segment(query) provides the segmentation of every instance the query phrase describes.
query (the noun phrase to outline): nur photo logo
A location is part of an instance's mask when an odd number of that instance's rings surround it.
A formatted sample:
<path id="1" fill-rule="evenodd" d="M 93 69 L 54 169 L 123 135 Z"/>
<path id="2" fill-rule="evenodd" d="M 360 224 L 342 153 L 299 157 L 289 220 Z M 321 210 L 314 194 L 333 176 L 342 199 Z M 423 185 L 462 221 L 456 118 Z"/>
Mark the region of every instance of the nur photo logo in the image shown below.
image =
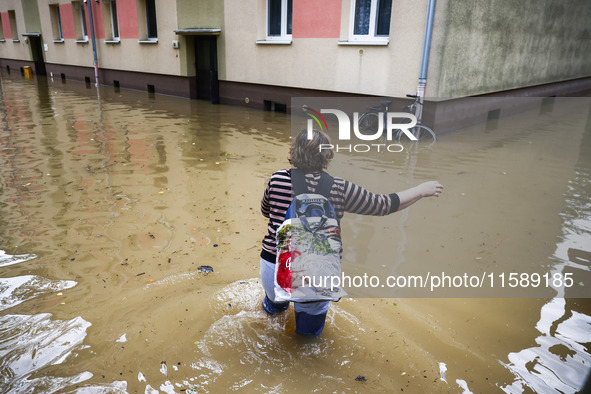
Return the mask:
<path id="1" fill-rule="evenodd" d="M 306 115 L 306 127 L 308 139 L 312 139 L 313 129 L 328 133 L 330 124 L 333 143 L 320 145 L 319 150 L 334 150 L 338 152 L 347 152 L 364 153 L 372 151 L 377 152 L 402 152 L 404 148 L 400 141 L 424 141 L 417 133 L 417 129 L 423 127 L 412 112 L 390 112 L 387 107 L 392 101 L 381 101 L 382 106 L 377 108 L 369 107 L 362 104 L 367 103 L 368 98 L 307 98 L 293 98 L 292 107 L 296 113 L 300 110 Z M 302 128 L 297 122 L 293 124 L 293 130 L 299 132 Z M 358 108 L 367 108 L 366 112 L 360 112 Z M 295 119 L 300 119 L 296 115 Z"/>

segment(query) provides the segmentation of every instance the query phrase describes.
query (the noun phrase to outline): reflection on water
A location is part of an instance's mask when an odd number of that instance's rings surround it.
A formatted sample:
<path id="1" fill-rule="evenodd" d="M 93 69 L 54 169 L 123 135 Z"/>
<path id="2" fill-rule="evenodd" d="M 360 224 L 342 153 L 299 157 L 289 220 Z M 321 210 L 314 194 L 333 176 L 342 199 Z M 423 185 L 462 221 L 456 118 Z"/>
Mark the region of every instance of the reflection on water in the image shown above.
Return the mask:
<path id="1" fill-rule="evenodd" d="M 0 278 L 0 311 L 12 307 L 35 297 L 41 294 L 56 292 L 75 286 L 76 282 L 72 281 L 52 281 L 42 277 L 31 275 L 26 275 L 10 278 Z"/>
<path id="2" fill-rule="evenodd" d="M 74 350 L 80 347 L 86 335 L 86 330 L 91 324 L 80 317 L 67 321 L 53 320 L 51 314 L 42 313 L 34 315 L 19 315 L 7 314 L 0 317 L 0 385 L 5 392 L 51 392 L 86 380 L 93 376 L 89 371 L 70 377 L 45 376 L 36 378 L 32 377 L 36 372 L 51 365 L 61 364 Z M 74 287 L 77 282 L 52 280 L 35 275 L 24 275 L 15 277 L 0 278 L 0 310 L 8 309 L 44 294 L 52 293 L 60 295 L 59 291 Z M 0 250 L 0 266 L 7 266 L 22 263 L 37 258 L 33 255 L 18 255 L 12 256 Z"/>
<path id="3" fill-rule="evenodd" d="M 503 387 L 505 392 L 514 393 L 523 392 L 524 387 L 528 387 L 536 392 L 547 392 L 576 393 L 581 389 L 584 379 L 590 374 L 591 358 L 589 351 L 591 347 L 591 316 L 577 310 L 577 305 L 564 298 L 566 294 L 563 288 L 557 288 L 558 296 L 542 307 L 540 319 L 535 327 L 540 334 L 535 340 L 537 346 L 524 349 L 508 355 L 509 363 L 505 364 L 516 376 L 516 380 L 510 385 Z M 581 143 L 581 151 L 575 170 L 575 174 L 570 180 L 565 194 L 566 208 L 561 215 L 563 222 L 561 235 L 554 254 L 555 262 L 552 273 L 578 272 L 582 271 L 587 272 L 591 270 L 591 201 L 588 196 L 591 185 L 591 158 L 589 153 L 591 146 L 591 121 L 588 121 Z"/>
<path id="4" fill-rule="evenodd" d="M 542 308 L 541 318 L 536 327 L 542 334 L 535 339 L 537 346 L 525 349 L 508 355 L 509 363 L 505 365 L 515 374 L 517 379 L 510 385 L 503 387 L 504 391 L 510 393 L 516 393 L 523 392 L 524 387 L 528 387 L 536 392 L 549 392 L 576 393 L 581 389 L 584 378 L 588 375 L 591 362 L 591 356 L 588 352 L 591 317 L 566 307 L 566 302 L 564 298 L 556 298 Z"/>
<path id="5" fill-rule="evenodd" d="M 257 278 L 259 242 L 266 224 L 259 212 L 260 196 L 270 173 L 285 166 L 290 134 L 289 116 L 132 92 L 86 89 L 83 84 L 11 79 L 2 74 L 0 106 L 0 386 L 3 392 L 191 392 L 257 391 L 264 392 L 471 392 L 577 391 L 589 369 L 589 340 L 591 308 L 588 299 L 573 299 L 568 292 L 551 299 L 446 299 L 418 300 L 383 298 L 344 300 L 331 306 L 325 331 L 319 339 L 307 339 L 295 336 L 293 310 L 271 318 L 261 311 L 262 290 Z M 370 222 L 364 218 L 346 216 L 348 259 L 360 264 L 371 254 L 373 245 L 355 245 L 356 234 L 374 233 L 395 249 L 381 268 L 391 270 L 402 262 L 434 261 L 444 269 L 476 265 L 508 270 L 543 266 L 556 272 L 590 272 L 590 129 L 588 101 L 555 107 L 571 130 L 554 129 L 556 123 L 525 116 L 513 120 L 511 129 L 500 119 L 495 130 L 472 130 L 443 136 L 434 149 L 417 153 L 408 151 L 392 160 L 384 155 L 364 161 L 345 155 L 338 156 L 330 170 L 341 177 L 358 164 L 365 172 L 378 171 L 392 183 L 370 177 L 352 180 L 375 191 L 390 192 L 436 177 L 446 186 L 446 195 L 399 215 Z M 200 272 L 201 265 L 213 266 L 213 273 Z"/>
<path id="6" fill-rule="evenodd" d="M 79 317 L 67 321 L 53 320 L 50 314 L 24 315 L 8 315 L 0 317 L 0 336 L 2 340 L 0 347 L 2 386 L 7 391 L 22 392 L 33 391 L 52 391 L 89 379 L 93 374 L 85 372 L 72 377 L 65 378 L 47 377 L 31 378 L 36 372 L 51 365 L 61 364 L 71 354 L 72 350 L 80 346 L 86 335 L 86 331 L 90 323 Z"/>
<path id="7" fill-rule="evenodd" d="M 0 251 L 0 267 L 16 264 L 24 262 L 28 260 L 30 260 L 36 257 L 37 256 L 31 255 L 8 255 L 5 251 L 1 250 Z"/>

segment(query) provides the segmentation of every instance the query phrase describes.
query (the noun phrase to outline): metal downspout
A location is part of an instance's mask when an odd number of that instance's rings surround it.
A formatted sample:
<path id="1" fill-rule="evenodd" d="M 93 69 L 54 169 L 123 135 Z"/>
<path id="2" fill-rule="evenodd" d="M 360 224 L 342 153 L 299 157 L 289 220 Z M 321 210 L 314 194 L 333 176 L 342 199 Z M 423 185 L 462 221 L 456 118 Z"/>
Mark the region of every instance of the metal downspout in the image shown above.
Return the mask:
<path id="1" fill-rule="evenodd" d="M 420 98 L 420 102 L 422 103 L 424 99 L 425 89 L 427 78 L 427 72 L 428 66 L 432 32 L 433 28 L 433 23 L 436 0 L 429 0 L 428 7 L 425 30 L 421 66 L 420 73 L 418 81 L 417 94 Z M 417 119 L 420 123 L 422 116 L 422 106 L 418 106 L 417 113 Z"/>
<path id="2" fill-rule="evenodd" d="M 91 5 L 92 0 L 86 0 L 89 16 L 90 27 L 93 52 L 93 61 L 95 76 L 95 86 L 98 86 L 99 82 L 98 71 L 98 63 L 96 47 L 95 38 L 95 34 L 93 21 L 92 4 Z"/>

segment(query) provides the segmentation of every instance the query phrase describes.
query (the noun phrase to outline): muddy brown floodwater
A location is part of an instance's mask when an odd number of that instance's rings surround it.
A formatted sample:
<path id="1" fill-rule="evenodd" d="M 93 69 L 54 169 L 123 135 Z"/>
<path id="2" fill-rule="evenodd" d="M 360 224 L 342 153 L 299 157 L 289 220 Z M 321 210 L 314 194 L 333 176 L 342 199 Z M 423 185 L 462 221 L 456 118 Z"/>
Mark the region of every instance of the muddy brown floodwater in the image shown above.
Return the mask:
<path id="1" fill-rule="evenodd" d="M 260 241 L 267 225 L 259 210 L 260 196 L 271 173 L 286 166 L 290 136 L 290 116 L 104 87 L 98 89 L 69 81 L 29 80 L 2 72 L 0 102 L 0 387 L 2 392 L 146 392 L 372 392 L 449 393 L 470 392 L 578 392 L 591 368 L 591 307 L 583 280 L 575 282 L 577 299 L 559 292 L 544 298 L 351 298 L 332 305 L 322 337 L 308 340 L 295 335 L 293 311 L 268 318 L 261 310 L 262 289 L 257 279 Z M 385 176 L 379 182 L 350 179 L 375 191 L 392 192 L 427 179 L 439 179 L 447 188 L 442 198 L 425 200 L 396 216 L 374 219 L 345 216 L 344 240 L 377 225 L 388 227 L 394 265 L 410 261 L 434 261 L 447 270 L 479 264 L 498 265 L 497 273 L 542 268 L 547 272 L 573 272 L 584 276 L 591 266 L 591 122 L 589 99 L 557 101 L 551 109 L 556 118 L 540 118 L 539 111 L 513 117 L 510 123 L 500 120 L 494 129 L 479 126 L 444 135 L 432 150 L 417 153 L 410 169 L 408 156 L 376 156 L 374 164 Z M 359 262 L 366 251 L 352 242 L 344 263 L 361 273 Z M 338 155 L 329 171 L 338 176 L 356 160 L 349 154 Z M 199 266 L 212 266 L 213 272 L 200 271 Z"/>

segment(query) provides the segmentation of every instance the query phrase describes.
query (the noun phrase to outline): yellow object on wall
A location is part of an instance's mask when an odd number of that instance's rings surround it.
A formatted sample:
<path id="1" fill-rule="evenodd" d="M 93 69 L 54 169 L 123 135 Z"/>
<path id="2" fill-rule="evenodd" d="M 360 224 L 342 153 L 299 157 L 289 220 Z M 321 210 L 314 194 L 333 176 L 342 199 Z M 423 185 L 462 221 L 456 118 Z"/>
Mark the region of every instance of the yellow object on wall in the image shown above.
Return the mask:
<path id="1" fill-rule="evenodd" d="M 33 75 L 32 68 L 29 66 L 25 66 L 24 69 L 24 74 L 26 79 L 33 79 Z"/>

